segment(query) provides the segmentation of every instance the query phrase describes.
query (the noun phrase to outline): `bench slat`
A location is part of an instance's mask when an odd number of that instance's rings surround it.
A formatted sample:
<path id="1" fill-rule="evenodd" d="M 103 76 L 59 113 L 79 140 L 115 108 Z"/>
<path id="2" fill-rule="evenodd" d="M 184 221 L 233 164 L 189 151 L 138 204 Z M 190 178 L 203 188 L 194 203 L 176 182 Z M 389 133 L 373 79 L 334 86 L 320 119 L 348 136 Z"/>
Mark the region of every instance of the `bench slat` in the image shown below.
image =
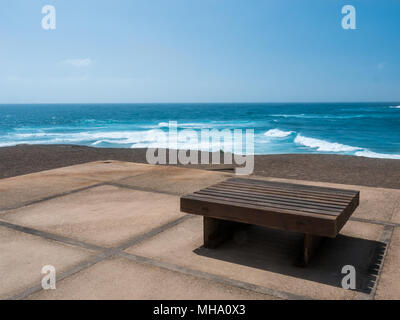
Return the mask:
<path id="1" fill-rule="evenodd" d="M 297 207 L 281 205 L 281 204 L 268 203 L 260 201 L 251 200 L 251 199 L 247 200 L 230 197 L 223 197 L 204 194 L 194 194 L 191 199 L 205 199 L 203 198 L 218 200 L 235 203 L 239 206 L 242 204 L 247 204 L 252 205 L 262 210 L 265 210 L 265 208 L 268 208 L 276 210 L 282 209 L 290 211 L 293 215 L 299 212 L 306 213 L 315 213 L 321 215 L 339 216 L 340 212 L 329 212 L 321 210 L 313 209 L 309 209 Z"/>
<path id="2" fill-rule="evenodd" d="M 342 209 L 336 208 L 317 206 L 311 204 L 303 203 L 295 203 L 276 198 L 272 198 L 260 197 L 256 196 L 246 193 L 236 193 L 208 190 L 202 190 L 193 194 L 198 195 L 203 194 L 210 195 L 215 197 L 228 198 L 241 199 L 245 201 L 249 201 L 259 203 L 273 204 L 277 207 L 281 206 L 286 208 L 290 208 L 294 210 L 304 211 L 315 212 L 312 210 L 316 210 L 324 214 L 330 214 L 337 215 L 341 213 L 345 207 L 341 208 Z"/>
<path id="3" fill-rule="evenodd" d="M 236 178 L 230 178 L 225 181 L 231 181 L 237 183 L 244 183 L 256 185 L 260 185 L 273 186 L 280 187 L 284 189 L 290 189 L 307 190 L 315 192 L 330 193 L 348 195 L 352 196 L 360 192 L 359 191 L 353 190 L 344 189 L 340 189 L 325 187 L 314 186 L 294 183 L 279 182 L 275 181 L 260 180 L 256 179 Z"/>
<path id="4" fill-rule="evenodd" d="M 321 208 L 327 208 L 342 209 L 346 207 L 347 203 L 322 202 L 316 199 L 307 199 L 299 197 L 294 197 L 290 195 L 274 194 L 262 192 L 256 192 L 249 190 L 244 191 L 240 189 L 224 188 L 218 186 L 210 187 L 203 190 L 228 193 L 248 195 L 250 197 L 268 199 L 280 200 L 284 202 L 299 204 L 299 205 L 303 204 L 315 206 Z"/>
<path id="5" fill-rule="evenodd" d="M 216 185 L 213 187 L 233 188 L 243 190 L 250 190 L 256 192 L 270 193 L 277 194 L 281 194 L 285 196 L 287 195 L 300 197 L 303 198 L 317 199 L 323 201 L 338 203 L 347 203 L 351 197 L 346 197 L 344 198 L 333 195 L 323 195 L 307 192 L 300 192 L 292 190 L 266 187 L 259 187 L 241 184 L 237 184 L 227 183 L 223 182 Z"/>
<path id="6" fill-rule="evenodd" d="M 256 188 L 262 190 L 273 189 L 278 191 L 289 192 L 289 191 L 306 195 L 311 195 L 329 198 L 342 199 L 346 200 L 351 198 L 357 193 L 351 194 L 341 192 L 341 189 L 336 189 L 339 191 L 334 193 L 333 189 L 329 189 L 329 191 L 325 191 L 320 189 L 315 190 L 309 189 L 310 188 L 305 189 L 294 184 L 290 186 L 286 187 L 285 186 L 277 185 L 269 181 L 261 181 L 261 184 L 257 182 L 255 183 L 248 183 L 247 180 L 243 181 L 237 180 L 233 181 L 231 180 L 235 178 L 231 178 L 221 183 L 226 184 L 233 184 L 237 186 L 241 186 L 249 188 L 249 187 Z"/>

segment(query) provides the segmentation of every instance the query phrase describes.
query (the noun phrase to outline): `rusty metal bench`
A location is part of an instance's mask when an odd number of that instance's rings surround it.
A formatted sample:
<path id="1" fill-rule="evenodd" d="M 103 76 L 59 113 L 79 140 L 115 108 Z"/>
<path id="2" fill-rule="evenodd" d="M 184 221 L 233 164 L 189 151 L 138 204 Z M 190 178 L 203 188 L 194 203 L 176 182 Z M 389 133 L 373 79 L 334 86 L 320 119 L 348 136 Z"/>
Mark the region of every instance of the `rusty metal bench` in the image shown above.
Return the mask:
<path id="1" fill-rule="evenodd" d="M 320 240 L 325 237 L 335 238 L 359 204 L 359 191 L 347 190 L 259 180 L 238 178 L 231 178 L 220 183 L 181 197 L 181 211 L 204 216 L 203 220 L 204 236 L 204 247 L 214 248 L 233 235 L 236 230 L 246 224 L 251 224 L 304 234 L 304 243 L 301 257 L 303 265 L 307 265 Z"/>

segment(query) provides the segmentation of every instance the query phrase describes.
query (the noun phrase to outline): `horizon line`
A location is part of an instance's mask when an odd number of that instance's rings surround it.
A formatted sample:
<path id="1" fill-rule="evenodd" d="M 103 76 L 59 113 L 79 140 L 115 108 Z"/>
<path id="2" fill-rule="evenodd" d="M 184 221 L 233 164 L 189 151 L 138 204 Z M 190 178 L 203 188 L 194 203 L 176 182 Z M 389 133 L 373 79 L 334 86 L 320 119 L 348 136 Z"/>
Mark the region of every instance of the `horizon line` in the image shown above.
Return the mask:
<path id="1" fill-rule="evenodd" d="M 213 101 L 205 102 L 198 102 L 194 101 L 182 102 L 123 102 L 0 102 L 0 105 L 29 105 L 27 104 L 36 105 L 50 105 L 54 104 L 63 105 L 77 105 L 79 104 L 84 105 L 103 104 L 101 105 L 112 104 L 235 104 L 233 103 L 240 104 L 299 104 L 297 103 L 306 104 L 316 104 L 320 103 L 324 104 L 343 103 L 400 103 L 400 100 L 383 100 L 381 101 L 278 101 L 274 102 L 262 101 L 249 102 L 239 101 L 217 102 Z"/>

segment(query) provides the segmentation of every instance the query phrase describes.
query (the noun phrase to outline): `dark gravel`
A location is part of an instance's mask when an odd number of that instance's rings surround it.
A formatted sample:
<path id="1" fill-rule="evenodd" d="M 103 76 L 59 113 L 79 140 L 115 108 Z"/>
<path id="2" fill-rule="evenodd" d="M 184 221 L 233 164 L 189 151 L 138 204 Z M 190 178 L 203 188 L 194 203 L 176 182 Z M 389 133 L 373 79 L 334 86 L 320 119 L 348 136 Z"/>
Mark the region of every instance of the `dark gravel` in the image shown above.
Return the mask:
<path id="1" fill-rule="evenodd" d="M 350 184 L 400 189 L 400 160 L 366 158 L 362 157 L 336 155 L 296 154 L 284 154 L 282 155 L 264 155 L 256 156 L 254 173 L 259 175 L 283 178 Z M 66 145 L 21 145 L 13 147 L 0 147 L 0 178 L 4 178 L 82 163 L 101 160 L 116 160 L 146 163 L 145 154 L 145 149 L 92 148 L 91 147 Z"/>

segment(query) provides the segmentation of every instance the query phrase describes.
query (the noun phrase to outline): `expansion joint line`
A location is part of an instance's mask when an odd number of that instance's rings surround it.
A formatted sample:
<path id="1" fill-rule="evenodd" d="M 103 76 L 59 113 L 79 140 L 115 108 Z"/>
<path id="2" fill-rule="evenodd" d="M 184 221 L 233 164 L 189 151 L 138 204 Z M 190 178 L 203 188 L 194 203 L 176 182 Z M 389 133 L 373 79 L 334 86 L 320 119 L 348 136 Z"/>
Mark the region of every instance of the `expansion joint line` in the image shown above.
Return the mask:
<path id="1" fill-rule="evenodd" d="M 31 201 L 24 202 L 24 203 L 13 206 L 11 206 L 4 208 L 0 209 L 0 216 L 5 213 L 9 211 L 19 209 L 28 206 L 43 202 L 54 199 L 77 193 L 83 191 L 102 186 L 107 184 L 103 182 L 100 183 L 98 183 L 84 187 L 61 193 L 57 194 Z"/>

